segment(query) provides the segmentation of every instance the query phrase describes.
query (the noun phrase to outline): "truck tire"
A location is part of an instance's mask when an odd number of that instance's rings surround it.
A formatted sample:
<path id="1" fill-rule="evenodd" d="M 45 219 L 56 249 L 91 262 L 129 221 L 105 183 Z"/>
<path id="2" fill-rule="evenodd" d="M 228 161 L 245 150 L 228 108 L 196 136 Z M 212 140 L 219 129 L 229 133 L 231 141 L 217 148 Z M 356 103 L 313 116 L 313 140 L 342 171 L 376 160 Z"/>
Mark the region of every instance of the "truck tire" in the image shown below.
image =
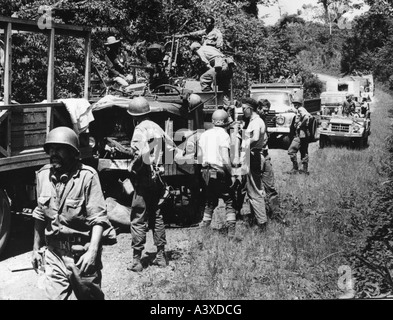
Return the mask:
<path id="1" fill-rule="evenodd" d="M 322 135 L 321 137 L 320 135 L 319 141 L 319 145 L 320 149 L 322 149 L 326 147 L 327 143 L 327 139 L 326 137 Z"/>
<path id="2" fill-rule="evenodd" d="M 311 117 L 309 123 L 309 129 L 308 127 L 310 134 L 310 142 L 315 142 L 316 140 L 317 122 L 315 118 L 313 117 Z"/>
<path id="3" fill-rule="evenodd" d="M 11 222 L 11 213 L 10 206 L 8 198 L 6 194 L 3 189 L 2 191 L 0 188 L 0 255 L 1 255 L 6 246 L 10 234 Z"/>

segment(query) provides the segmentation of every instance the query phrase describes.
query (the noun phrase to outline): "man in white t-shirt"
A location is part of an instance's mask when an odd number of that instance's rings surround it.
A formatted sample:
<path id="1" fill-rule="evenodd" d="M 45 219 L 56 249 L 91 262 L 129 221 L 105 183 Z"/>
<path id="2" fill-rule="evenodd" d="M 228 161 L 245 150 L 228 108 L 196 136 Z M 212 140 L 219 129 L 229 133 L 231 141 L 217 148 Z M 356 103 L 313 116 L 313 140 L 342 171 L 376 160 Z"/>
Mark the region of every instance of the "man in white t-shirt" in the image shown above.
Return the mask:
<path id="1" fill-rule="evenodd" d="M 226 214 L 226 224 L 228 232 L 228 237 L 232 239 L 235 238 L 236 220 L 236 212 L 233 206 L 234 200 L 234 190 L 232 186 L 235 180 L 232 176 L 232 169 L 230 157 L 230 138 L 225 128 L 229 125 L 229 116 L 223 109 L 217 109 L 212 116 L 212 120 L 214 127 L 202 133 L 199 140 L 199 158 L 202 164 L 202 175 L 206 185 L 206 200 L 202 226 L 206 228 L 210 226 L 213 213 L 218 204 L 219 198 L 222 198 L 225 204 Z"/>

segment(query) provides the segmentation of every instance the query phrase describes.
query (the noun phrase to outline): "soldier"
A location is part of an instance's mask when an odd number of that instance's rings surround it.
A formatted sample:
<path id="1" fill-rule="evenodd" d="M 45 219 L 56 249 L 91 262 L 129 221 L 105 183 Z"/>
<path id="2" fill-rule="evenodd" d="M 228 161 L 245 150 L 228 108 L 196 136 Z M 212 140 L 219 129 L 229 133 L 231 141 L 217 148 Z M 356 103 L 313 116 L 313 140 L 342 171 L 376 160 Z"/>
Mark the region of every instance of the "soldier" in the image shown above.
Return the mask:
<path id="1" fill-rule="evenodd" d="M 356 107 L 354 101 L 351 99 L 353 98 L 351 94 L 347 94 L 346 97 L 346 101 L 343 102 L 342 107 L 342 112 L 343 116 L 347 116 L 347 117 L 351 115 L 355 112 Z"/>
<path id="2" fill-rule="evenodd" d="M 275 187 L 275 183 L 273 167 L 271 163 L 271 158 L 268 151 L 268 135 L 266 132 L 264 143 L 262 150 L 263 163 L 262 168 L 262 180 L 264 188 L 266 195 L 266 205 L 268 214 L 271 218 L 276 220 L 285 225 L 289 225 L 288 221 L 283 218 L 280 211 L 280 202 L 278 193 Z M 267 128 L 267 121 L 266 117 L 270 109 L 270 102 L 266 99 L 258 102 L 258 108 L 257 112 L 264 122 Z"/>
<path id="3" fill-rule="evenodd" d="M 203 45 L 213 46 L 214 47 L 220 50 L 224 49 L 223 48 L 223 37 L 221 32 L 219 29 L 215 28 L 215 21 L 213 17 L 207 17 L 205 21 L 205 29 L 200 30 L 192 32 L 187 34 L 175 35 L 176 38 L 189 37 L 202 36 L 202 41 Z"/>
<path id="4" fill-rule="evenodd" d="M 233 73 L 232 68 L 233 64 L 233 60 L 228 60 L 219 50 L 214 47 L 206 45 L 202 46 L 197 42 L 193 42 L 190 47 L 192 53 L 197 54 L 202 61 L 205 65 L 207 69 L 200 77 L 200 82 L 202 91 L 211 91 L 213 90 L 212 86 L 215 79 L 219 90 L 222 90 L 227 97 L 229 96 L 230 87 L 230 83 Z"/>
<path id="5" fill-rule="evenodd" d="M 135 127 L 131 143 L 131 151 L 133 160 L 129 170 L 131 174 L 130 177 L 135 191 L 133 196 L 131 208 L 131 231 L 133 255 L 133 262 L 130 271 L 139 272 L 143 270 L 141 262 L 142 251 L 146 242 L 146 235 L 149 228 L 152 229 L 153 235 L 154 243 L 157 248 L 157 253 L 153 263 L 161 267 L 167 267 L 167 262 L 165 253 L 166 235 L 164 221 L 159 205 L 160 198 L 165 194 L 165 186 L 155 166 L 160 162 L 159 158 L 165 133 L 158 125 L 149 119 L 149 114 L 151 111 L 148 101 L 143 97 L 137 97 L 132 99 L 127 110 L 129 114 L 134 117 Z"/>
<path id="6" fill-rule="evenodd" d="M 255 219 L 259 228 L 262 232 L 266 230 L 267 220 L 265 201 L 265 193 L 262 178 L 262 161 L 264 160 L 263 153 L 263 148 L 265 143 L 266 127 L 264 122 L 257 113 L 258 103 L 255 99 L 249 98 L 242 99 L 242 105 L 244 117 L 248 123 L 245 132 L 242 147 L 243 158 L 242 162 L 245 172 L 247 172 L 246 183 L 246 204 L 243 211 L 246 220 L 250 220 L 251 215 Z"/>
<path id="7" fill-rule="evenodd" d="M 232 169 L 230 157 L 230 137 L 225 128 L 229 125 L 229 116 L 223 109 L 217 109 L 212 116 L 212 120 L 214 127 L 202 133 L 199 140 L 199 154 L 202 160 L 202 175 L 206 184 L 206 201 L 202 225 L 205 228 L 209 227 L 211 223 L 213 213 L 218 204 L 219 198 L 223 199 L 225 203 L 226 215 L 226 223 L 228 231 L 228 238 L 235 239 L 236 224 L 236 212 L 234 208 L 234 188 L 232 188 L 236 180 L 232 175 Z"/>
<path id="8" fill-rule="evenodd" d="M 117 40 L 115 36 L 109 36 L 105 45 L 107 50 L 106 54 L 105 59 L 108 69 L 108 75 L 114 81 L 119 84 L 121 88 L 125 89 L 133 80 L 132 75 L 126 75 L 126 68 L 125 66 L 127 62 L 128 58 L 127 54 L 119 49 L 121 45 L 121 40 Z"/>
<path id="9" fill-rule="evenodd" d="M 300 96 L 295 96 L 292 102 L 297 111 L 294 124 L 295 130 L 295 137 L 291 143 L 288 150 L 288 154 L 293 164 L 293 168 L 287 173 L 291 174 L 298 173 L 309 174 L 308 167 L 309 158 L 308 153 L 308 149 L 310 133 L 308 127 L 311 115 L 308 112 L 303 106 L 303 100 Z M 303 168 L 299 171 L 297 159 L 297 152 L 300 151 L 302 166 L 303 164 Z"/>
<path id="10" fill-rule="evenodd" d="M 101 253 L 101 247 L 104 239 L 110 237 L 115 240 L 116 236 L 107 216 L 106 205 L 97 172 L 91 167 L 81 164 L 78 159 L 79 151 L 79 144 L 78 137 L 74 131 L 67 127 L 58 127 L 49 132 L 43 148 L 50 157 L 50 163 L 39 170 L 36 175 L 38 204 L 32 213 L 35 220 L 33 255 L 32 261 L 34 268 L 44 267 L 45 273 L 45 290 L 48 298 L 52 300 L 81 299 L 103 299 L 104 295 L 101 289 L 102 270 Z"/>

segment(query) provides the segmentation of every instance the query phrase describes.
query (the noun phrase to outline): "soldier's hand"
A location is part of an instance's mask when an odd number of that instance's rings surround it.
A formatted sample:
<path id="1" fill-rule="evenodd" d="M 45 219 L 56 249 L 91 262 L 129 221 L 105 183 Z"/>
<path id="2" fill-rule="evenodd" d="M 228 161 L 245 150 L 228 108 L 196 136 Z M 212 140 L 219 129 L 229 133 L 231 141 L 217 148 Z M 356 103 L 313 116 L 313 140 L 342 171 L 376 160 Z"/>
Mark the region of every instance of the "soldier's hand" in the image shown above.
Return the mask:
<path id="1" fill-rule="evenodd" d="M 40 270 L 43 265 L 43 260 L 42 253 L 38 250 L 33 250 L 32 259 L 31 261 L 32 265 L 36 272 L 39 268 Z"/>
<path id="2" fill-rule="evenodd" d="M 95 265 L 97 254 L 94 250 L 90 250 L 90 248 L 86 253 L 82 255 L 76 264 L 76 266 L 80 269 L 82 273 L 86 273 L 91 267 Z"/>

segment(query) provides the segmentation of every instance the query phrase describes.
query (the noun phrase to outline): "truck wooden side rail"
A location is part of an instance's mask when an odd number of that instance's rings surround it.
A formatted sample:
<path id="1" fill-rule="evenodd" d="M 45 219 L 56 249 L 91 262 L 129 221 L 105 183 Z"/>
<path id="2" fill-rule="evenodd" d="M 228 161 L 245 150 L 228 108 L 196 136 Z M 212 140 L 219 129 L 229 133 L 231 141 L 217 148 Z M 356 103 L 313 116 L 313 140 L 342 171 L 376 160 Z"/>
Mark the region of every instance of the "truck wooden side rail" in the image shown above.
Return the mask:
<path id="1" fill-rule="evenodd" d="M 36 205 L 35 192 L 35 171 L 50 161 L 43 149 L 43 145 L 50 130 L 58 126 L 64 126 L 73 127 L 71 118 L 64 104 L 54 100 L 65 97 L 55 97 L 54 87 L 55 83 L 55 36 L 70 36 L 84 39 L 85 56 L 84 85 L 84 98 L 89 99 L 91 63 L 91 29 L 86 27 L 61 24 L 51 22 L 46 26 L 40 26 L 37 21 L 0 16 L 0 34 L 4 33 L 4 72 L 2 76 L 4 88 L 4 99 L 0 103 L 0 255 L 4 249 L 9 237 L 13 212 L 28 212 Z M 46 103 L 28 103 L 20 104 L 12 100 L 18 101 L 18 97 L 12 96 L 12 37 L 14 31 L 40 33 L 46 35 L 48 39 L 48 60 L 46 97 L 40 98 Z M 80 150 L 82 158 L 91 156 L 91 151 L 88 145 L 88 135 L 83 133 L 80 137 L 80 144 L 87 147 Z"/>

